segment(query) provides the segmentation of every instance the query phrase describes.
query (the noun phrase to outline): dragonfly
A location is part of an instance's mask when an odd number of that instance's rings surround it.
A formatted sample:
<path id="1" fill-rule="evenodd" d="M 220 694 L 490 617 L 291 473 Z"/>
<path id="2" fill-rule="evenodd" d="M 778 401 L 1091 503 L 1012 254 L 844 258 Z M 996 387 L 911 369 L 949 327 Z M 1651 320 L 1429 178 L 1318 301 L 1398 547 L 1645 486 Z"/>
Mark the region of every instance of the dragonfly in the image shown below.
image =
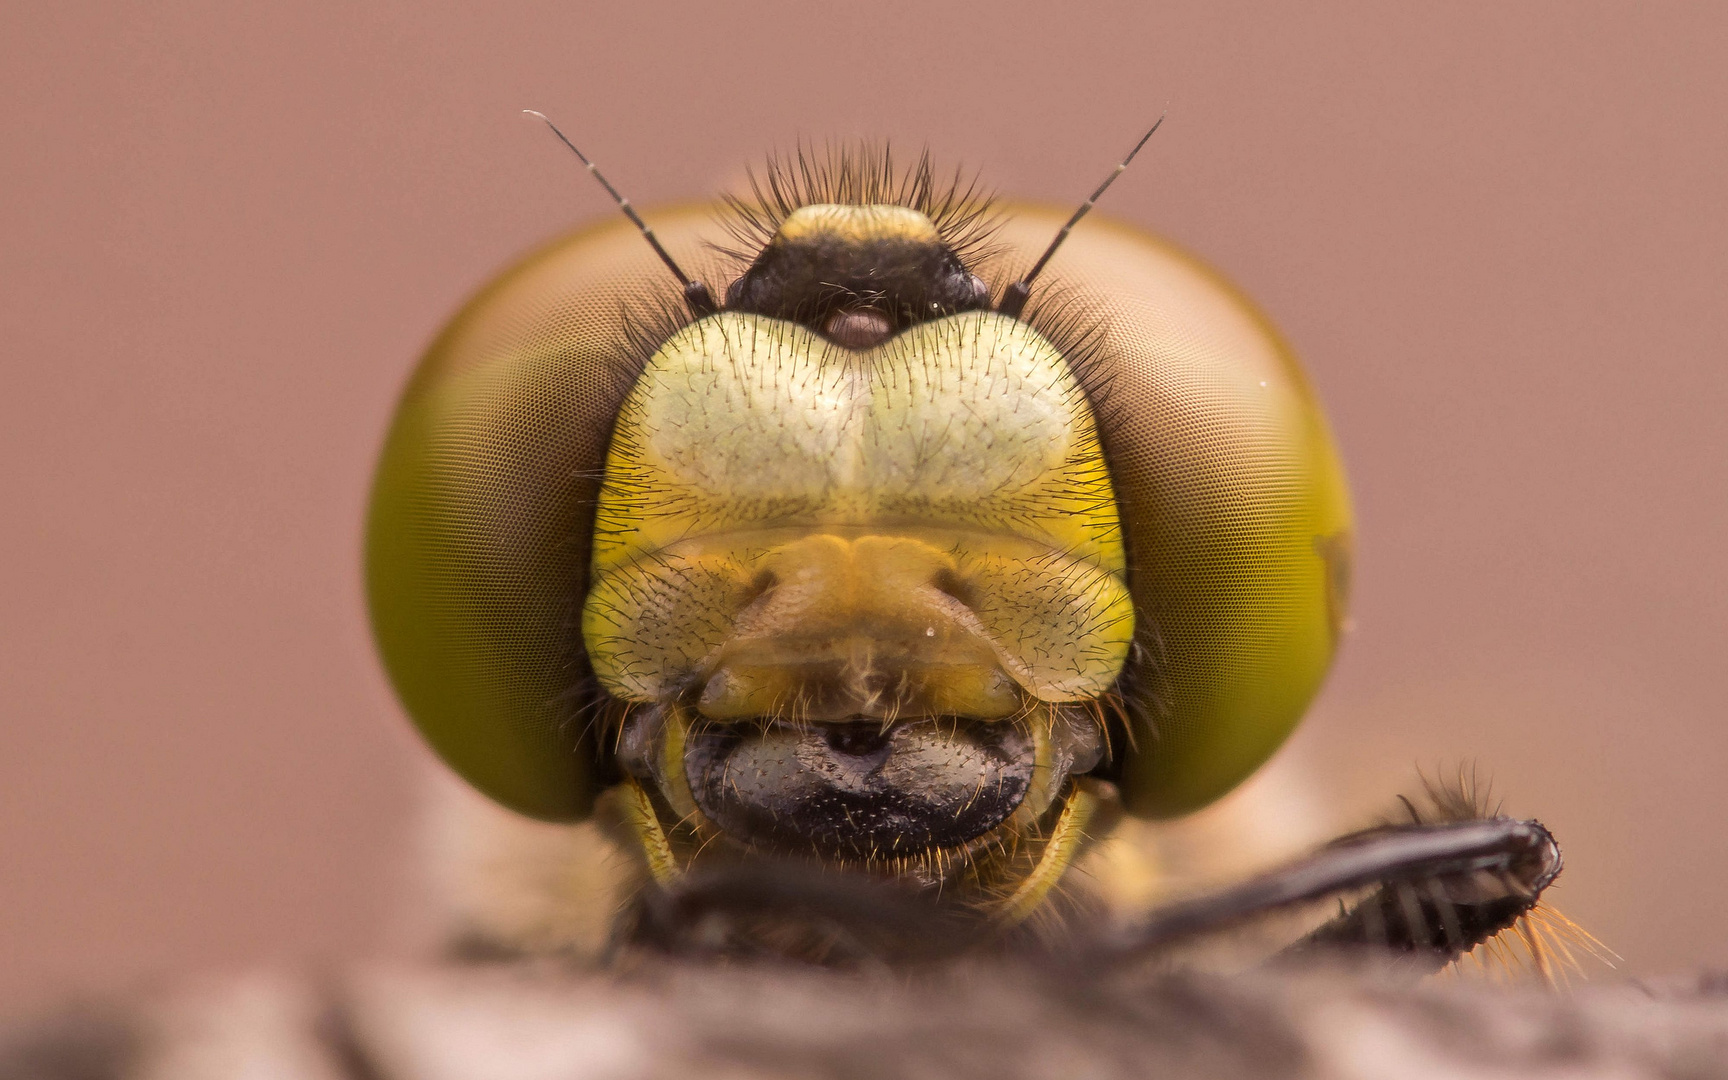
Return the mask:
<path id="1" fill-rule="evenodd" d="M 1287 739 L 1317 691 L 1347 627 L 1353 530 L 1347 482 L 1325 414 L 1289 345 L 1246 296 L 1201 262 L 1158 237 L 1089 212 L 1159 128 L 1153 127 L 1072 213 L 992 195 L 975 179 L 866 145 L 773 158 L 740 195 L 645 215 L 547 118 L 536 113 L 616 202 L 620 217 L 554 241 L 489 282 L 439 333 L 403 392 L 378 467 L 367 525 L 366 582 L 378 649 L 406 711 L 435 752 L 471 786 L 513 813 L 550 822 L 598 822 L 630 866 L 610 950 L 765 956 L 830 964 L 902 962 L 1005 948 L 1040 948 L 1092 970 L 1136 963 L 1178 944 L 1279 911 L 1335 900 L 1337 912 L 1284 951 L 1361 947 L 1433 970 L 1511 932 L 1533 942 L 1541 895 L 1561 871 L 1560 847 L 1539 822 L 1506 818 L 1460 787 L 1433 786 L 1424 807 L 1223 889 L 1146 912 L 1103 912 L 1073 868 L 1119 821 L 1187 816 L 1241 784 Z"/>

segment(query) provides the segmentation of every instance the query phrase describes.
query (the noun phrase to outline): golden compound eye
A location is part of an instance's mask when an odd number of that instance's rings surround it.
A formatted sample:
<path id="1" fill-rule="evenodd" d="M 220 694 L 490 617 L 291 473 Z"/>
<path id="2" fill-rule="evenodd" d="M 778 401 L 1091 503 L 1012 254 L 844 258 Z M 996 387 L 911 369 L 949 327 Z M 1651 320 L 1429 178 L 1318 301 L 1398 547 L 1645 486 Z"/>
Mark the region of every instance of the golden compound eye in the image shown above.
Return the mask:
<path id="1" fill-rule="evenodd" d="M 1187 255 L 1128 225 L 1061 215 L 938 183 L 926 164 L 898 171 L 884 155 L 861 150 L 772 170 L 749 200 L 646 216 L 653 247 L 621 220 L 565 237 L 505 272 L 465 307 L 435 341 L 407 389 L 383 452 L 368 527 L 368 584 L 379 647 L 405 705 L 434 748 L 475 786 L 524 814 L 580 820 L 603 794 L 636 829 L 650 870 L 665 880 L 704 858 L 788 855 L 926 884 L 1010 922 L 1034 911 L 1102 812 L 1166 816 L 1198 808 L 1242 781 L 1287 737 L 1327 670 L 1345 611 L 1350 529 L 1348 498 L 1326 423 L 1290 350 L 1242 295 Z M 714 248 L 716 215 L 732 224 L 732 256 Z"/>

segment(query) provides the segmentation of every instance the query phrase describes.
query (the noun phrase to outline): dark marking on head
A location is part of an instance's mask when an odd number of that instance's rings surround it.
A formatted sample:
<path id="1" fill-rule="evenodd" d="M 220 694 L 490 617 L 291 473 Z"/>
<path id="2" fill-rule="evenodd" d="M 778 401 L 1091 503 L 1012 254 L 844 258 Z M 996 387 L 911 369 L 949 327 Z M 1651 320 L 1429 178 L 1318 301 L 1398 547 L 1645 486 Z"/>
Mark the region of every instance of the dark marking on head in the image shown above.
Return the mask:
<path id="1" fill-rule="evenodd" d="M 907 207 L 885 204 L 858 205 L 814 204 L 790 212 L 744 274 L 727 289 L 727 309 L 795 321 L 850 349 L 870 348 L 919 322 L 989 306 L 989 290 L 944 240 L 937 226 L 923 213 Z"/>

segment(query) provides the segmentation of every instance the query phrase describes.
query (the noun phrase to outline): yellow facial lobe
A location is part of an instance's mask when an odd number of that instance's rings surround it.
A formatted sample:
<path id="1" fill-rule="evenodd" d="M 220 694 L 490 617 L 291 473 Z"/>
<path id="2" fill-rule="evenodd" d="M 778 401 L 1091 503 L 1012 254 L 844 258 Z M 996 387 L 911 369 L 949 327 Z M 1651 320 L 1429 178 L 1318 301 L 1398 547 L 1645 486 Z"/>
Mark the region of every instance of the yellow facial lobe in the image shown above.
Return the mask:
<path id="1" fill-rule="evenodd" d="M 1056 348 L 1024 323 L 976 311 L 917 325 L 873 350 L 837 347 L 794 323 L 727 312 L 692 323 L 655 352 L 617 417 L 596 517 L 592 584 L 583 615 L 583 632 L 598 678 L 617 697 L 652 702 L 698 686 L 699 710 L 715 719 L 762 715 L 890 717 L 903 711 L 1001 717 L 1024 695 L 1047 701 L 1085 700 L 1106 691 L 1121 670 L 1134 626 L 1116 504 L 1088 401 Z"/>

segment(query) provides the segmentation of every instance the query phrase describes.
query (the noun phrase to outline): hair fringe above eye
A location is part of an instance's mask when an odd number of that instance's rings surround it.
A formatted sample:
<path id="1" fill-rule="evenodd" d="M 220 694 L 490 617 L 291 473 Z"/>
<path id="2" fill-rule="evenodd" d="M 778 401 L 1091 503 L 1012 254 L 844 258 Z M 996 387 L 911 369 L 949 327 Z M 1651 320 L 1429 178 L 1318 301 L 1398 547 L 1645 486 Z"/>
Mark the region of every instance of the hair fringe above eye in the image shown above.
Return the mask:
<path id="1" fill-rule="evenodd" d="M 649 293 L 622 300 L 621 317 L 624 339 L 622 355 L 628 359 L 620 368 L 632 387 L 655 353 L 674 336 L 696 321 L 682 298 L 668 293 Z"/>
<path id="2" fill-rule="evenodd" d="M 749 196 L 723 195 L 727 212 L 722 221 L 733 239 L 733 247 L 716 246 L 721 253 L 746 263 L 753 261 L 792 212 L 804 206 L 829 203 L 848 205 L 888 204 L 911 208 L 929 218 L 946 244 L 968 267 L 992 255 L 990 240 L 1001 222 L 993 192 L 981 187 L 977 176 L 957 167 L 951 175 L 939 177 L 926 150 L 909 166 L 898 165 L 887 143 L 862 142 L 818 147 L 801 143 L 790 153 L 770 154 L 762 171 L 748 171 Z"/>

